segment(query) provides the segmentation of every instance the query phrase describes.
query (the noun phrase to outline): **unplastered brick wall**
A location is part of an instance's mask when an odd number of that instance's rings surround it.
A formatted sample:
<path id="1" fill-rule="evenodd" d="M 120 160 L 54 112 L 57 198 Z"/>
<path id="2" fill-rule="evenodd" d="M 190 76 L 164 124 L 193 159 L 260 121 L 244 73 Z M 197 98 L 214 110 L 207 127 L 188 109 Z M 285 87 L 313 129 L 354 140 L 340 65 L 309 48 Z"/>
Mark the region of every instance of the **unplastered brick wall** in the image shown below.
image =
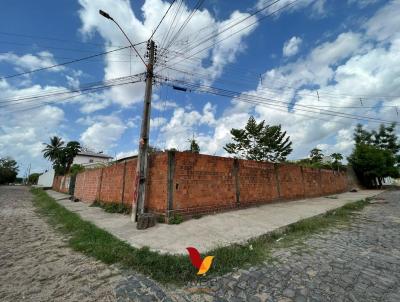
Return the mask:
<path id="1" fill-rule="evenodd" d="M 77 174 L 74 192 L 74 197 L 81 201 L 91 203 L 97 200 L 106 203 L 123 203 L 127 205 L 131 205 L 133 200 L 136 174 L 137 159 L 130 160 L 114 164 L 103 168 L 89 169 Z M 149 156 L 149 177 L 147 195 L 146 207 L 149 211 L 157 213 L 164 214 L 166 210 L 167 186 L 167 153 L 156 153 Z M 57 191 L 66 193 L 69 191 L 63 187 L 63 180 L 68 178 L 69 184 L 69 176 L 58 176 L 54 178 L 53 187 Z"/>
<path id="2" fill-rule="evenodd" d="M 333 194 L 346 191 L 349 186 L 348 178 L 345 172 L 307 168 L 292 164 L 277 164 L 265 162 L 259 162 L 184 152 L 170 152 L 153 153 L 149 157 L 149 167 L 145 206 L 148 211 L 170 218 L 177 213 L 187 216 L 210 213 L 260 204 Z M 92 202 L 98 200 L 103 202 L 132 204 L 136 180 L 136 171 L 137 159 L 132 159 L 106 167 L 88 170 L 78 174 L 76 178 L 74 196 L 83 202 Z M 54 178 L 53 188 L 62 192 L 68 192 L 69 183 L 68 176 Z"/>
<path id="3" fill-rule="evenodd" d="M 68 175 L 64 175 L 66 176 L 55 176 L 53 180 L 53 189 L 59 192 L 63 193 L 67 193 L 69 192 L 70 180 L 70 176 Z"/>
<path id="4" fill-rule="evenodd" d="M 168 171 L 168 189 L 167 216 L 171 217 L 176 213 L 184 215 L 196 215 L 216 212 L 229 209 L 247 207 L 253 205 L 327 195 L 347 191 L 349 186 L 346 173 L 337 171 L 307 168 L 292 164 L 278 164 L 235 159 L 183 152 L 176 152 L 173 156 L 169 156 Z"/>

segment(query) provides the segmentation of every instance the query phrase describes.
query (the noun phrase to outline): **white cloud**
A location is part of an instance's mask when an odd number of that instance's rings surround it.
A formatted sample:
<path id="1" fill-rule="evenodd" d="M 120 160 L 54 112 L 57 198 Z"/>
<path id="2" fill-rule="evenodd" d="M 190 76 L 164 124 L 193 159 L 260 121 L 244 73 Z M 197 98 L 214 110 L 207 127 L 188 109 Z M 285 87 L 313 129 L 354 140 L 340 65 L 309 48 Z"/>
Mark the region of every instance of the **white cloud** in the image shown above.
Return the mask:
<path id="1" fill-rule="evenodd" d="M 274 13 L 278 16 L 284 13 L 291 13 L 298 10 L 310 7 L 312 12 L 311 17 L 320 17 L 326 14 L 325 4 L 326 0 L 299 0 L 295 2 L 291 0 L 282 0 L 272 5 L 273 1 L 263 0 L 259 0 L 256 6 L 259 10 L 267 6 L 269 7 L 263 10 L 264 14 L 269 14 Z"/>
<path id="2" fill-rule="evenodd" d="M 168 37 L 167 41 L 163 41 L 173 20 L 169 17 L 162 23 L 154 37 L 159 47 L 158 52 L 158 62 L 167 61 L 171 68 L 190 71 L 195 71 L 204 74 L 202 81 L 208 83 L 220 76 L 225 66 L 235 60 L 238 53 L 246 49 L 242 39 L 251 33 L 257 26 L 257 19 L 252 17 L 229 30 L 223 31 L 238 18 L 242 19 L 250 15 L 235 10 L 227 20 L 218 21 L 204 8 L 195 13 L 175 41 L 166 53 L 160 46 L 166 47 L 173 34 Z M 105 41 L 106 49 L 111 49 L 109 45 L 127 45 L 126 39 L 116 26 L 98 14 L 100 8 L 111 13 L 113 18 L 124 28 L 131 40 L 135 43 L 147 40 L 170 5 L 169 1 L 155 0 L 146 0 L 141 8 L 143 15 L 143 20 L 136 16 L 131 7 L 129 1 L 121 0 L 110 1 L 104 0 L 79 0 L 81 7 L 79 14 L 82 24 L 80 31 L 87 39 L 96 32 L 100 34 Z M 110 54 L 105 57 L 105 79 L 110 79 L 131 74 L 136 74 L 145 71 L 143 63 L 134 54 L 132 64 L 125 62 L 116 62 L 115 58 L 118 57 L 126 61 L 130 58 L 129 50 L 125 50 Z M 144 88 L 144 83 L 137 83 L 130 86 L 114 87 L 104 94 L 112 101 L 125 107 L 142 101 Z M 179 17 L 176 22 L 180 25 L 193 12 L 183 3 L 180 10 Z M 169 77 L 181 79 L 188 76 L 177 71 L 168 70 L 159 71 L 163 76 L 168 74 Z M 180 62 L 182 57 L 181 51 L 187 56 L 194 55 L 193 58 Z M 138 50 L 141 54 L 145 54 L 145 44 L 137 46 Z M 208 60 L 212 63 L 208 67 L 203 66 L 203 60 Z M 207 42 L 198 45 L 197 42 L 210 38 Z M 212 46 L 206 51 L 198 52 L 206 46 Z M 232 32 L 242 29 L 239 33 L 231 36 Z M 211 37 L 216 33 L 222 33 L 217 37 Z M 186 45 L 199 46 L 190 49 Z M 244 28 L 254 22 L 254 26 Z"/>
<path id="3" fill-rule="evenodd" d="M 46 106 L 28 111 L 23 111 L 12 113 L 5 111 L 0 112 L 0 157 L 11 156 L 17 161 L 20 167 L 20 175 L 24 174 L 25 170 L 30 163 L 33 169 L 32 172 L 41 172 L 46 168 L 51 167 L 50 163 L 43 159 L 41 151 L 43 148 L 43 142 L 47 142 L 51 136 L 60 134 L 59 130 L 64 118 L 64 112 L 59 108 L 52 106 Z"/>
<path id="4" fill-rule="evenodd" d="M 293 141 L 294 151 L 290 158 L 302 158 L 308 155 L 309 151 L 317 145 L 322 146 L 327 154 L 340 152 L 347 156 L 353 147 L 353 128 L 359 121 L 336 116 L 335 112 L 378 118 L 390 121 L 398 119 L 394 106 L 398 106 L 400 97 L 383 98 L 375 97 L 364 98 L 365 109 L 361 107 L 358 95 L 379 96 L 400 96 L 400 68 L 396 62 L 400 62 L 400 42 L 396 29 L 400 27 L 400 18 L 384 18 L 385 13 L 392 16 L 400 13 L 400 5 L 391 2 L 374 15 L 365 25 L 366 36 L 361 32 L 344 32 L 330 40 L 319 44 L 306 56 L 295 61 L 266 71 L 256 90 L 245 93 L 269 99 L 262 105 L 252 105 L 234 100 L 220 117 L 215 117 L 208 133 L 197 133 L 195 125 L 185 121 L 186 116 L 197 123 L 205 114 L 177 109 L 165 128 L 165 133 L 170 140 L 172 147 L 187 146 L 186 141 L 194 131 L 203 153 L 224 154 L 223 147 L 230 139 L 229 129 L 243 127 L 252 112 L 258 120 L 264 119 L 269 124 L 281 124 Z M 374 129 L 380 124 L 365 120 L 362 122 Z M 292 102 L 296 97 L 296 104 L 290 113 L 288 103 Z M 342 108 L 345 106 L 358 106 L 362 108 Z M 177 134 L 178 129 L 182 130 L 182 134 Z M 385 107 L 379 108 L 381 101 Z M 319 90 L 320 100 L 316 97 Z M 322 112 L 330 115 L 318 114 Z"/>
<path id="5" fill-rule="evenodd" d="M 138 153 L 137 149 L 136 149 L 132 151 L 123 151 L 116 154 L 116 158 L 117 160 L 120 159 L 128 157 L 135 155 L 139 154 Z"/>
<path id="6" fill-rule="evenodd" d="M 22 70 L 27 71 L 51 66 L 58 64 L 54 59 L 53 54 L 47 51 L 41 51 L 35 55 L 31 54 L 27 54 L 19 56 L 11 52 L 5 53 L 0 54 L 0 62 L 6 62 L 14 65 L 17 70 Z M 49 69 L 47 71 L 56 72 L 64 69 L 63 65 Z"/>
<path id="7" fill-rule="evenodd" d="M 283 50 L 283 54 L 285 57 L 289 57 L 297 54 L 299 50 L 300 46 L 302 42 L 302 39 L 298 37 L 294 36 L 293 37 L 284 43 Z"/>
<path id="8" fill-rule="evenodd" d="M 151 129 L 155 129 L 159 128 L 167 123 L 167 119 L 163 117 L 157 117 L 153 119 L 151 119 L 150 124 Z"/>
<path id="9" fill-rule="evenodd" d="M 348 0 L 348 3 L 351 4 L 356 4 L 361 8 L 363 8 L 369 5 L 377 3 L 377 2 L 381 0 Z"/>
<path id="10" fill-rule="evenodd" d="M 115 144 L 121 137 L 127 127 L 118 117 L 114 116 L 98 116 L 93 119 L 92 124 L 81 134 L 80 139 L 85 146 L 92 148 L 96 150 L 109 150 L 113 148 Z"/>

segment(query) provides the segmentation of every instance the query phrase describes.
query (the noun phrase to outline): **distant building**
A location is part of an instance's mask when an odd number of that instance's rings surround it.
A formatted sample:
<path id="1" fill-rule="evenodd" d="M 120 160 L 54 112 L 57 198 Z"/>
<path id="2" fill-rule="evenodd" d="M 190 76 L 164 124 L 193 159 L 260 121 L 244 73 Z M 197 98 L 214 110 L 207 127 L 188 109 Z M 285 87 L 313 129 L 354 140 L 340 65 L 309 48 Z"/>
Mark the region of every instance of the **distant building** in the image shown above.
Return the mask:
<path id="1" fill-rule="evenodd" d="M 47 170 L 42 174 L 39 176 L 37 185 L 39 186 L 46 187 L 52 187 L 54 175 L 55 174 L 53 169 L 48 169 L 50 170 Z"/>
<path id="2" fill-rule="evenodd" d="M 85 167 L 95 166 L 99 164 L 106 164 L 113 158 L 110 156 L 102 153 L 102 152 L 98 153 L 90 151 L 85 150 L 78 153 L 78 155 L 74 158 L 73 163 L 73 164 L 77 164 L 81 165 Z"/>

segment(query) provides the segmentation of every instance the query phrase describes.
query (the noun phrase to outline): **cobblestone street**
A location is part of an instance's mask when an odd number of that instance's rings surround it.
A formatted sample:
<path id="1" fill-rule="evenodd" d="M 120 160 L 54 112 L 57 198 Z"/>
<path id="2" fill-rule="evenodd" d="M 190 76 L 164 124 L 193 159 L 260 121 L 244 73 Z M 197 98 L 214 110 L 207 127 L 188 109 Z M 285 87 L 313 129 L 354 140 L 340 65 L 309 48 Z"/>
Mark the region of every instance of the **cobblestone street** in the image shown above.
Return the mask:
<path id="1" fill-rule="evenodd" d="M 34 211 L 31 195 L 28 188 L 15 186 L 15 187 L 0 186 L 0 290 L 0 301 L 115 301 L 115 295 L 113 289 L 115 283 L 119 278 L 119 271 L 94 260 L 70 249 L 67 245 L 66 239 L 58 233 L 39 216 Z"/>
<path id="2" fill-rule="evenodd" d="M 19 187 L 0 187 L 0 240 L 0 301 L 117 301 L 400 301 L 400 191 L 389 191 L 381 194 L 376 202 L 366 207 L 353 221 L 351 225 L 332 229 L 322 234 L 316 234 L 307 239 L 305 246 L 277 250 L 273 253 L 276 261 L 256 266 L 246 270 L 240 270 L 200 284 L 189 284 L 182 288 L 165 288 L 147 277 L 131 272 L 122 272 L 115 268 L 107 266 L 72 250 L 66 246 L 66 240 L 34 212 L 34 208 L 31 202 L 32 197 L 27 188 Z"/>

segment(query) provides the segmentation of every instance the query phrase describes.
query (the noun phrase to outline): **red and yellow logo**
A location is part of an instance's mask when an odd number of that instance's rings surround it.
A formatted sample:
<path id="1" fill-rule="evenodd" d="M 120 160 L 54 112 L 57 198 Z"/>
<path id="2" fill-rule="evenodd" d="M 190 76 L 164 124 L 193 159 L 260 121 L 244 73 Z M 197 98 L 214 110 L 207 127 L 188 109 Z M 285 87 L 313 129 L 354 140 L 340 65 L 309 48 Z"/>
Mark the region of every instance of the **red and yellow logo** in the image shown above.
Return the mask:
<path id="1" fill-rule="evenodd" d="M 197 268 L 198 270 L 197 275 L 204 275 L 210 268 L 211 267 L 214 256 L 206 256 L 203 260 L 200 255 L 200 254 L 196 248 L 192 247 L 187 247 L 186 249 L 188 250 L 190 259 L 193 266 Z"/>

